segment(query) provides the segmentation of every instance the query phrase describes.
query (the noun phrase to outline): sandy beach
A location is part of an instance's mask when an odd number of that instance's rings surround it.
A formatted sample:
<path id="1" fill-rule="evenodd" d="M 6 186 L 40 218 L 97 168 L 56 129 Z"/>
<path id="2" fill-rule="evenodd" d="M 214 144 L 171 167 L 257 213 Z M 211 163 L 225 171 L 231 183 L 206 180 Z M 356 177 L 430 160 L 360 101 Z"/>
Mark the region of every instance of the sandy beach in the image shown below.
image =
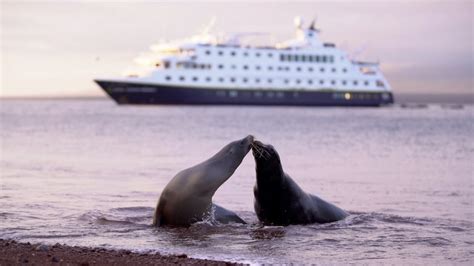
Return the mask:
<path id="1" fill-rule="evenodd" d="M 236 265 L 238 264 L 221 261 L 217 261 L 189 258 L 185 254 L 179 255 L 171 255 L 167 256 L 158 254 L 148 254 L 136 253 L 125 250 L 110 250 L 102 248 L 96 248 L 74 247 L 58 244 L 50 246 L 41 244 L 19 243 L 15 241 L 0 239 L 0 265 L 23 265 L 27 264 L 36 265 L 79 265 L 83 266 L 92 265 L 167 265 L 171 264 L 202 265 Z"/>

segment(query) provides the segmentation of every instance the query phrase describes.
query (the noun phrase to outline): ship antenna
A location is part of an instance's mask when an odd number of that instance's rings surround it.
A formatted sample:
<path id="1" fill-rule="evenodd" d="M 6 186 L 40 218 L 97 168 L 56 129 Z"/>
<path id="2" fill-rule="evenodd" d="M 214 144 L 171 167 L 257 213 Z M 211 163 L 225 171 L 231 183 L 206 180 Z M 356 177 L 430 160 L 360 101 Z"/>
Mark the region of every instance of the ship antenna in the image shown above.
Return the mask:
<path id="1" fill-rule="evenodd" d="M 203 29 L 201 34 L 206 35 L 204 34 L 209 34 L 209 33 L 213 28 L 215 24 L 216 20 L 216 16 L 213 16 L 209 22 L 204 28 L 205 29 Z"/>
<path id="2" fill-rule="evenodd" d="M 309 27 L 309 30 L 311 30 L 315 31 L 320 32 L 320 30 L 316 28 L 317 16 L 315 16 L 311 23 Z"/>

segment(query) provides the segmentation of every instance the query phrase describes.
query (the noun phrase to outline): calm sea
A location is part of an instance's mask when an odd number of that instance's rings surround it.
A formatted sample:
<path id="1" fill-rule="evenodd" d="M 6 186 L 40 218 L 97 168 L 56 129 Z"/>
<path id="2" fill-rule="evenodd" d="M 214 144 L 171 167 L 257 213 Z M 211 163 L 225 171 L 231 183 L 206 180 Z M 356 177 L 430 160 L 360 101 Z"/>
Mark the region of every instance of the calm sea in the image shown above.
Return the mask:
<path id="1" fill-rule="evenodd" d="M 93 101 L 77 100 L 9 100 L 1 101 L 1 146 L 0 237 L 23 241 L 116 248 L 167 253 L 185 253 L 192 257 L 256 263 L 412 263 L 471 264 L 474 257 L 474 186 L 474 105 L 452 107 L 433 104 L 420 108 L 404 108 L 397 106 L 382 108 L 301 108 L 253 107 L 117 106 L 109 99 Z M 250 152 L 233 176 L 218 191 L 214 198 L 215 202 L 238 213 L 249 225 L 213 225 L 203 222 L 184 229 L 151 228 L 152 214 L 160 193 L 169 180 L 179 171 L 205 160 L 229 142 L 250 134 L 274 146 L 280 153 L 285 171 L 305 190 L 336 204 L 352 214 L 346 219 L 332 224 L 282 227 L 260 226 L 253 210 L 254 161 Z"/>

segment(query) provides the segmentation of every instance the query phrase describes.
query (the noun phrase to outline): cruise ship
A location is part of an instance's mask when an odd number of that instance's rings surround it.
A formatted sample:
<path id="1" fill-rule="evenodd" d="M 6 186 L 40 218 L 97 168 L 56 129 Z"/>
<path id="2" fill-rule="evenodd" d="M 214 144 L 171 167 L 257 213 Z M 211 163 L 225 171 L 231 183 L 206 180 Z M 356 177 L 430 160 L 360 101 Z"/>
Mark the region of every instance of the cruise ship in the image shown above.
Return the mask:
<path id="1" fill-rule="evenodd" d="M 119 104 L 195 105 L 273 105 L 296 106 L 379 106 L 392 104 L 394 100 L 390 85 L 380 70 L 378 62 L 367 62 L 352 60 L 349 55 L 332 43 L 324 42 L 320 39 L 320 32 L 315 26 L 314 21 L 306 27 L 300 18 L 295 18 L 296 38 L 270 46 L 261 46 L 245 44 L 240 40 L 251 33 L 226 36 L 211 35 L 208 28 L 201 34 L 188 39 L 172 42 L 164 42 L 151 46 L 149 54 L 139 57 L 135 60 L 138 68 L 126 73 L 121 78 L 97 79 L 95 81 L 109 96 Z"/>

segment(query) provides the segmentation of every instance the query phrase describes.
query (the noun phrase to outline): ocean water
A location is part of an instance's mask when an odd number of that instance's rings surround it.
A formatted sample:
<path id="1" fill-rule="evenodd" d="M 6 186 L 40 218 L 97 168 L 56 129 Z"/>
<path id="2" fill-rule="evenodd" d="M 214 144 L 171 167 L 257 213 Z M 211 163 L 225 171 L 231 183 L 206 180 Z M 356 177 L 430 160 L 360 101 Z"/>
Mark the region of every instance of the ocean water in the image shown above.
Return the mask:
<path id="1" fill-rule="evenodd" d="M 474 105 L 455 106 L 429 105 L 425 108 L 404 108 L 397 106 L 382 108 L 201 107 L 178 106 L 117 106 L 109 99 L 92 101 L 80 100 L 5 100 L 0 102 L 1 142 L 0 238 L 34 242 L 128 249 L 142 252 L 185 253 L 192 257 L 255 263 L 347 263 L 472 264 L 474 256 L 474 196 Z M 164 186 L 179 171 L 207 159 L 230 141 L 242 138 L 249 134 L 274 146 L 280 154 L 285 171 L 305 190 L 331 202 L 352 213 L 347 219 L 330 224 L 280 227 L 260 225 L 253 210 L 254 161 L 250 152 L 235 173 L 216 193 L 213 201 L 238 213 L 248 225 L 212 225 L 206 222 L 195 224 L 188 228 L 155 228 L 150 226 L 155 205 Z"/>

